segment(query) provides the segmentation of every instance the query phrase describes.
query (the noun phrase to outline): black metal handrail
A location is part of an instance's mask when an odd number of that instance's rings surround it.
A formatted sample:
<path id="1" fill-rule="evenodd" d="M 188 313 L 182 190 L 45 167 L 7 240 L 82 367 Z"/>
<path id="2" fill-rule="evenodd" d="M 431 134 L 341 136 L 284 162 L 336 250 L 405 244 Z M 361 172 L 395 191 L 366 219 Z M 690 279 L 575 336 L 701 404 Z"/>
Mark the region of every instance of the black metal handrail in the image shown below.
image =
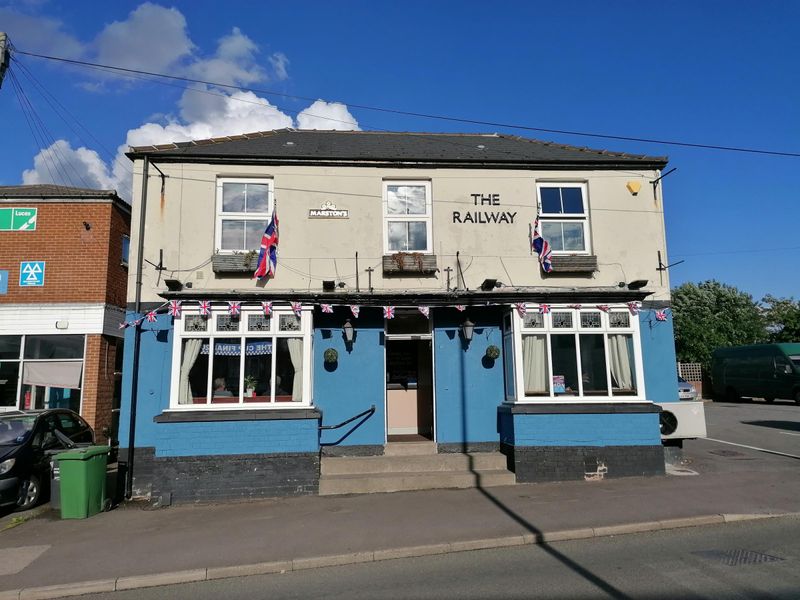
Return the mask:
<path id="1" fill-rule="evenodd" d="M 376 406 L 373 404 L 370 408 L 336 425 L 320 425 L 319 428 L 321 430 L 328 430 L 337 429 L 354 421 L 364 416 L 373 414 L 376 410 Z"/>

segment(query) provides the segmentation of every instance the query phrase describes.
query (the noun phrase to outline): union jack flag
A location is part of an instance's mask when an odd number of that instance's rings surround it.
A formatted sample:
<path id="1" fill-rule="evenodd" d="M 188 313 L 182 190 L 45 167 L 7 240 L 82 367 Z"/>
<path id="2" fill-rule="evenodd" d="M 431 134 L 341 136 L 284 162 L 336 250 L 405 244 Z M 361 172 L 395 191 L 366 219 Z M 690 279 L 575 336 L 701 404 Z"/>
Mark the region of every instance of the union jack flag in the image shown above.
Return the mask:
<path id="1" fill-rule="evenodd" d="M 360 307 L 357 305 L 350 305 L 350 307 L 349 307 L 354 318 L 358 318 L 360 310 Z"/>
<path id="2" fill-rule="evenodd" d="M 539 257 L 539 261 L 542 267 L 543 271 L 548 273 L 552 271 L 552 262 L 551 264 L 552 251 L 549 243 L 541 236 L 539 220 L 537 216 L 534 224 L 531 241 L 532 247 L 537 253 Z"/>
<path id="3" fill-rule="evenodd" d="M 272 311 L 272 302 L 270 301 L 262 301 L 261 304 L 263 312 L 265 316 L 270 316 Z"/>
<path id="4" fill-rule="evenodd" d="M 131 323 L 130 322 L 129 326 L 136 327 L 140 325 L 143 319 L 142 318 L 138 318 L 140 319 L 137 319 Z"/>
<path id="5" fill-rule="evenodd" d="M 526 314 L 527 310 L 527 307 L 525 303 L 515 303 L 514 306 L 518 313 L 520 317 L 522 317 Z"/>
<path id="6" fill-rule="evenodd" d="M 424 306 L 420 305 L 419 307 L 418 305 L 418 309 L 421 314 L 427 318 L 429 318 L 430 311 L 430 307 L 428 306 Z"/>
<path id="7" fill-rule="evenodd" d="M 277 255 L 279 239 L 279 223 L 276 208 L 275 208 L 262 236 L 257 264 L 253 277 L 261 279 L 267 277 L 274 278 L 277 262 Z"/>
<path id="8" fill-rule="evenodd" d="M 607 305 L 596 305 L 596 308 L 602 311 L 603 312 L 608 313 L 610 309 L 611 308 Z"/>
<path id="9" fill-rule="evenodd" d="M 119 324 L 119 329 L 123 329 L 127 328 L 130 324 L 128 322 L 124 321 Z"/>
<path id="10" fill-rule="evenodd" d="M 146 320 L 151 323 L 156 321 L 157 319 L 157 314 L 155 311 L 151 311 L 146 314 Z"/>
<path id="11" fill-rule="evenodd" d="M 628 302 L 627 305 L 631 314 L 634 315 L 638 315 L 640 310 L 640 306 L 638 302 L 632 301 L 634 302 Z"/>
<path id="12" fill-rule="evenodd" d="M 322 313 L 333 313 L 333 306 L 330 304 L 322 304 L 320 305 Z"/>
<path id="13" fill-rule="evenodd" d="M 182 308 L 181 307 L 181 301 L 177 300 L 171 300 L 170 302 L 168 311 L 170 316 L 176 317 L 180 317 Z"/>
<path id="14" fill-rule="evenodd" d="M 539 313 L 542 314 L 549 314 L 551 309 L 550 305 L 548 304 L 540 304 L 539 307 Z"/>
<path id="15" fill-rule="evenodd" d="M 300 302 L 290 302 L 293 311 L 298 318 L 301 317 L 302 306 Z"/>
<path id="16" fill-rule="evenodd" d="M 667 313 L 666 309 L 664 310 L 656 310 L 655 313 L 655 317 L 657 321 L 667 321 Z"/>
<path id="17" fill-rule="evenodd" d="M 230 315 L 236 316 L 240 315 L 241 309 L 241 302 L 235 301 L 228 301 L 228 311 Z"/>
<path id="18" fill-rule="evenodd" d="M 210 316 L 212 308 L 210 301 L 204 301 L 199 302 L 200 315 L 205 316 Z"/>
<path id="19" fill-rule="evenodd" d="M 462 312 L 466 310 L 466 305 L 456 305 L 455 307 L 458 311 Z"/>
<path id="20" fill-rule="evenodd" d="M 383 307 L 383 315 L 385 319 L 393 319 L 395 316 L 395 307 L 393 306 L 387 306 Z"/>

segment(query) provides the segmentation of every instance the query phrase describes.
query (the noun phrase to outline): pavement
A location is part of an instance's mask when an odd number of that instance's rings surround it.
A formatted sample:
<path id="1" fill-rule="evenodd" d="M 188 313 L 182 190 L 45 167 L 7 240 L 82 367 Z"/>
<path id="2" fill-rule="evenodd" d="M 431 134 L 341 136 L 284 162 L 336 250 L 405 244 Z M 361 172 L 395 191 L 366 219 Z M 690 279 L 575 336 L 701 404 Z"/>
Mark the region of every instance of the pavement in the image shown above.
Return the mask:
<path id="1" fill-rule="evenodd" d="M 350 496 L 284 498 L 209 505 L 187 505 L 156 509 L 140 503 L 130 503 L 83 521 L 61 520 L 50 510 L 0 533 L 0 599 L 55 598 L 82 594 L 374 561 L 478 549 L 636 533 L 798 513 L 800 507 L 799 459 L 705 440 L 687 442 L 686 463 L 666 477 L 613 479 L 458 490 L 436 490 Z"/>

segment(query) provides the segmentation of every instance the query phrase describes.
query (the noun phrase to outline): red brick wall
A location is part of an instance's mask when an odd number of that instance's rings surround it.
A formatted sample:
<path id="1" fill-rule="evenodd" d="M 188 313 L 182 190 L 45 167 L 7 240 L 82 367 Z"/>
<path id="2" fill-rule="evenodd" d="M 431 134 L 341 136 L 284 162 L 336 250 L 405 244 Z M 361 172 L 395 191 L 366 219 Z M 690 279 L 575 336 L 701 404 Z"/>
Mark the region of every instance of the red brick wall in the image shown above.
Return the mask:
<path id="1" fill-rule="evenodd" d="M 4 206 L 34 207 L 38 209 L 36 231 L 0 232 L 0 269 L 9 271 L 8 294 L 0 296 L 0 303 L 108 303 L 125 307 L 126 270 L 120 267 L 121 236 L 129 231 L 130 217 L 108 202 L 67 202 L 51 203 L 22 200 Z M 20 261 L 46 261 L 44 287 L 19 287 Z M 90 229 L 85 229 L 84 222 L 90 224 Z"/>
<path id="2" fill-rule="evenodd" d="M 112 404 L 115 379 L 114 375 L 115 367 L 116 348 L 115 341 L 107 336 L 97 335 L 87 335 L 82 390 L 82 403 L 81 414 L 94 429 L 98 443 L 107 443 L 108 439 L 103 434 L 103 429 L 111 426 L 112 412 Z"/>

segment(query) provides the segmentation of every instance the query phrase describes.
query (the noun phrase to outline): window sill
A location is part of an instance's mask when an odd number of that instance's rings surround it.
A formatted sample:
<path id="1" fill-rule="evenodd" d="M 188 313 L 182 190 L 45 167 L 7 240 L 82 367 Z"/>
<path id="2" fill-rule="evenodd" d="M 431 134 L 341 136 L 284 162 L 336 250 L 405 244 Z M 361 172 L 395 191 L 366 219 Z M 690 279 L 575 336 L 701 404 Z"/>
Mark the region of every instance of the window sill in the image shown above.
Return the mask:
<path id="1" fill-rule="evenodd" d="M 223 409 L 179 409 L 175 408 L 166 410 L 152 419 L 156 423 L 204 422 L 227 421 L 289 420 L 316 419 L 321 419 L 321 413 L 317 408 L 306 406 L 299 406 L 295 408 L 282 407 L 278 408 L 258 408 L 246 407 L 239 409 L 232 409 L 227 407 Z"/>
<path id="2" fill-rule="evenodd" d="M 498 408 L 502 412 L 509 412 L 513 414 L 621 414 L 644 413 L 660 413 L 660 407 L 649 401 L 639 399 L 635 400 L 606 399 L 600 400 L 575 399 L 565 400 L 556 400 L 550 398 L 546 400 L 522 401 L 516 403 L 506 402 Z"/>
<path id="3" fill-rule="evenodd" d="M 553 254 L 551 258 L 552 270 L 555 273 L 584 272 L 594 272 L 598 270 L 598 263 L 597 256 L 585 254 L 574 254 L 566 255 Z"/>
<path id="4" fill-rule="evenodd" d="M 258 256 L 257 253 L 248 252 L 246 253 L 223 252 L 212 255 L 212 270 L 216 273 L 251 273 L 256 269 Z"/>
<path id="5" fill-rule="evenodd" d="M 383 274 L 399 274 L 408 275 L 423 274 L 427 275 L 435 273 L 438 269 L 437 264 L 437 258 L 435 254 L 420 252 L 398 252 L 383 255 Z"/>

